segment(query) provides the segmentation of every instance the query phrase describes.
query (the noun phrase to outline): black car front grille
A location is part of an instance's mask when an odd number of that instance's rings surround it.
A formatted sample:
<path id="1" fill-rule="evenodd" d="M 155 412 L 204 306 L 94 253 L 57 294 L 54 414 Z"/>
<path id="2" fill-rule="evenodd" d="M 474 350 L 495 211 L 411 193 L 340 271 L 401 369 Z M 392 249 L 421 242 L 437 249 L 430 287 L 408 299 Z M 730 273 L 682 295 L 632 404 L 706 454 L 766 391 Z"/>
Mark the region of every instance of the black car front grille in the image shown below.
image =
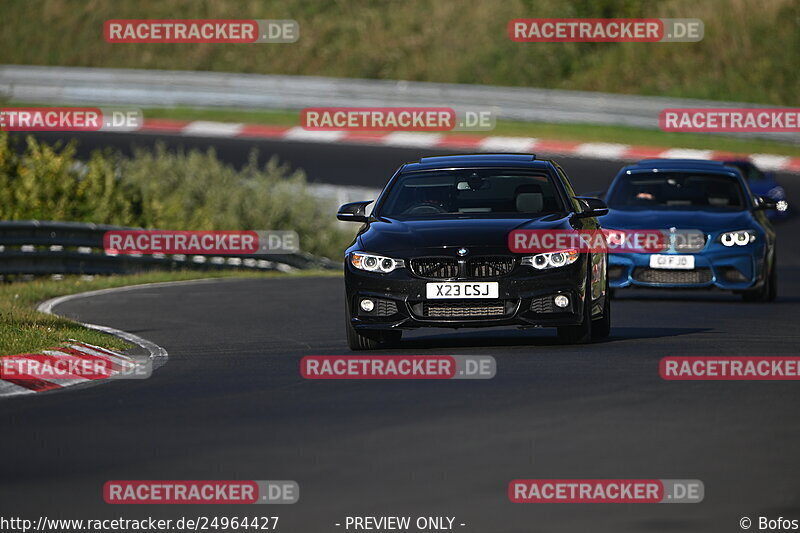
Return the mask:
<path id="1" fill-rule="evenodd" d="M 356 303 L 356 311 L 360 317 L 388 317 L 397 314 L 398 308 L 395 301 L 381 298 L 368 297 L 359 299 Z M 360 306 L 360 302 L 365 299 L 370 299 L 374 304 L 374 308 L 370 311 L 364 311 Z"/>
<path id="2" fill-rule="evenodd" d="M 420 277 L 439 279 L 450 279 L 466 277 L 471 278 L 490 278 L 499 277 L 511 273 L 516 265 L 516 258 L 509 256 L 484 256 L 467 259 L 464 263 L 464 271 L 462 272 L 458 259 L 451 257 L 431 257 L 410 259 L 411 272 Z"/>
<path id="3" fill-rule="evenodd" d="M 634 269 L 633 278 L 637 281 L 648 283 L 679 284 L 702 284 L 710 282 L 713 276 L 710 269 L 706 268 L 702 268 L 691 270 L 671 270 L 655 269 L 644 267 Z"/>
<path id="4" fill-rule="evenodd" d="M 374 311 L 377 316 L 389 316 L 393 315 L 397 313 L 397 306 L 395 302 L 391 300 L 379 299 L 375 299 L 376 305 Z"/>
<path id="5" fill-rule="evenodd" d="M 413 273 L 418 276 L 427 278 L 448 279 L 458 277 L 459 271 L 457 260 L 454 258 L 443 258 L 415 258 L 410 261 L 410 266 Z"/>
<path id="6" fill-rule="evenodd" d="M 467 261 L 467 270 L 468 276 L 476 278 L 485 278 L 502 276 L 508 274 L 513 270 L 516 261 L 514 257 L 498 256 L 492 257 L 481 257 L 473 258 Z"/>
<path id="7" fill-rule="evenodd" d="M 435 302 L 423 302 L 422 307 L 422 316 L 428 318 L 478 318 L 503 316 L 508 314 L 505 300 L 487 302 L 469 301 Z"/>
<path id="8" fill-rule="evenodd" d="M 531 302 L 530 310 L 536 313 L 551 313 L 563 310 L 557 309 L 555 305 L 553 300 L 553 296 L 534 298 Z"/>

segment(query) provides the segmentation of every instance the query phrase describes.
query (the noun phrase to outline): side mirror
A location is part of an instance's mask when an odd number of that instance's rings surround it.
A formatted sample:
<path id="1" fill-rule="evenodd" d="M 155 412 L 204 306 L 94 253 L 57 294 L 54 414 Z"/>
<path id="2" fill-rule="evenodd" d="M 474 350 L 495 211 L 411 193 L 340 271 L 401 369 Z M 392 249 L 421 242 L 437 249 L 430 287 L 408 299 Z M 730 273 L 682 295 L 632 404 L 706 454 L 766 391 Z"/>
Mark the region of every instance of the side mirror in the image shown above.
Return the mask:
<path id="1" fill-rule="evenodd" d="M 583 211 L 574 213 L 574 217 L 579 218 L 599 217 L 608 214 L 608 208 L 605 202 L 599 198 L 582 196 L 579 196 L 574 198 L 579 201 L 584 207 Z"/>
<path id="2" fill-rule="evenodd" d="M 368 218 L 366 214 L 366 207 L 374 201 L 371 200 L 369 201 L 361 201 L 348 203 L 341 206 L 337 214 L 337 219 L 343 221 L 362 222 L 366 222 Z"/>
<path id="3" fill-rule="evenodd" d="M 775 210 L 778 208 L 777 201 L 770 197 L 766 196 L 757 196 L 756 199 L 757 203 L 755 207 L 756 210 Z"/>

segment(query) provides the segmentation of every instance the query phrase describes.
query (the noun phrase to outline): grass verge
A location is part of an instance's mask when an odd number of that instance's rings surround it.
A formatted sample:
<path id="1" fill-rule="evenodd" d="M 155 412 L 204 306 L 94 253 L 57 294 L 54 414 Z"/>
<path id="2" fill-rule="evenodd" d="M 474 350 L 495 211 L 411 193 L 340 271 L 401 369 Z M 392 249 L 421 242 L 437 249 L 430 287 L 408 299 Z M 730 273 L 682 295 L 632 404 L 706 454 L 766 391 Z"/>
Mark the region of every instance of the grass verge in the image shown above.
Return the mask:
<path id="1" fill-rule="evenodd" d="M 95 290 L 147 283 L 191 280 L 209 278 L 267 278 L 307 276 L 339 276 L 339 271 L 306 270 L 291 273 L 234 271 L 228 272 L 160 272 L 104 277 L 83 278 L 79 276 L 67 276 L 61 280 L 43 279 L 25 282 L 16 282 L 0 285 L 0 356 L 33 352 L 55 346 L 69 339 L 73 339 L 119 350 L 130 348 L 129 344 L 116 337 L 86 328 L 73 320 L 37 312 L 36 307 L 41 301 L 60 296 Z"/>

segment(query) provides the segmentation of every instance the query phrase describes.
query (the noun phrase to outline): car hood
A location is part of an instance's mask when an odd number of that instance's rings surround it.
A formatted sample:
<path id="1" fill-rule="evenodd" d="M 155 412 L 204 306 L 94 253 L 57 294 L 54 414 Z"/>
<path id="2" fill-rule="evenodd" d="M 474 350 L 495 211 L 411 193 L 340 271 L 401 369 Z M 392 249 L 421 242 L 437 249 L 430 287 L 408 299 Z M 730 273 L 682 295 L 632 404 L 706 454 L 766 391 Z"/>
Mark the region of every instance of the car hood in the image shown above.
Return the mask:
<path id="1" fill-rule="evenodd" d="M 697 229 L 707 233 L 725 230 L 747 229 L 755 225 L 750 211 L 722 211 L 667 209 L 635 209 L 631 210 L 615 209 L 610 209 L 608 214 L 599 219 L 603 228 L 614 229 L 667 229 L 673 227 L 680 229 Z"/>
<path id="2" fill-rule="evenodd" d="M 568 216 L 552 214 L 533 219 L 505 218 L 433 219 L 406 221 L 384 218 L 371 222 L 368 229 L 359 237 L 362 250 L 378 253 L 401 253 L 401 255 L 414 255 L 420 252 L 465 247 L 474 251 L 508 252 L 507 240 L 509 232 L 516 229 L 572 229 Z"/>

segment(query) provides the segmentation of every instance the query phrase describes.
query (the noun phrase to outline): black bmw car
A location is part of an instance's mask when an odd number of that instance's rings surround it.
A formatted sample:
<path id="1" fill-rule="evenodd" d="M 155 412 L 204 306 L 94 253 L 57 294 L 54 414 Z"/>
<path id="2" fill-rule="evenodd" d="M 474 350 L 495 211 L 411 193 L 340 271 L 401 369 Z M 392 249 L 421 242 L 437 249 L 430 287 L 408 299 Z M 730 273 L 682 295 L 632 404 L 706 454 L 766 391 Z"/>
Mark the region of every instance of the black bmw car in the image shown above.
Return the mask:
<path id="1" fill-rule="evenodd" d="M 339 208 L 338 219 L 364 223 L 353 243 L 346 251 L 345 266 L 347 339 L 352 350 L 364 350 L 399 341 L 403 330 L 425 327 L 463 328 L 492 326 L 557 327 L 559 338 L 571 344 L 609 335 L 611 314 L 606 273 L 607 257 L 605 250 L 589 251 L 562 249 L 528 255 L 513 252 L 509 245 L 509 234 L 516 230 L 554 230 L 565 233 L 601 229 L 596 217 L 606 214 L 605 204 L 598 199 L 577 197 L 564 171 L 554 161 L 537 159 L 533 154 L 478 154 L 421 158 L 419 162 L 404 164 L 388 182 L 368 216 L 367 207 L 371 201 L 349 203 Z"/>

